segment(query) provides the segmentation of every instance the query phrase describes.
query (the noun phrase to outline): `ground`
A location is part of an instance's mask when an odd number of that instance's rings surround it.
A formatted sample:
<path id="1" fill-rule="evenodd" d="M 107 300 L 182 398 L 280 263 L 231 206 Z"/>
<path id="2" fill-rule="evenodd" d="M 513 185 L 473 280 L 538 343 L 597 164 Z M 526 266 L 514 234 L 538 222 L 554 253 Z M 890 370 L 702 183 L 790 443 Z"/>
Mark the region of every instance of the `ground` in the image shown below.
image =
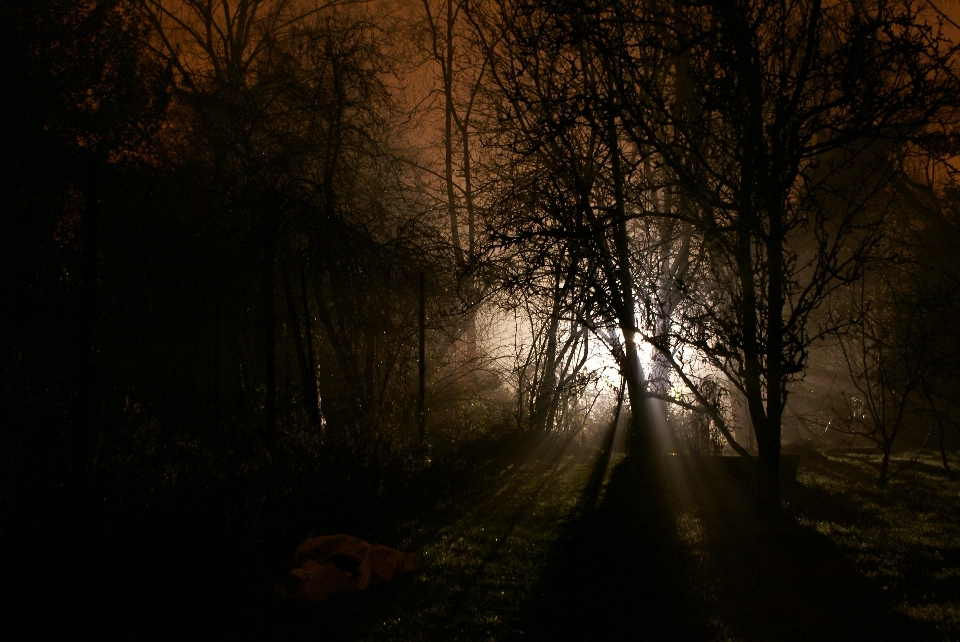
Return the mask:
<path id="1" fill-rule="evenodd" d="M 452 486 L 399 523 L 383 543 L 419 553 L 425 570 L 412 578 L 320 604 L 282 602 L 272 590 L 280 566 L 255 568 L 244 561 L 253 549 L 222 545 L 188 529 L 157 551 L 155 542 L 129 542 L 108 574 L 97 568 L 96 557 L 75 550 L 68 533 L 50 542 L 14 606 L 37 632 L 66 623 L 71 631 L 100 631 L 104 637 L 137 638 L 403 640 L 649 639 L 654 640 L 960 640 L 960 484 L 947 480 L 935 456 L 899 457 L 897 466 L 910 465 L 883 488 L 875 485 L 876 458 L 862 453 L 804 449 L 797 482 L 784 485 L 785 518 L 776 525 L 753 517 L 750 485 L 716 471 L 709 474 L 672 462 L 654 473 L 616 452 L 610 439 L 571 438 L 532 442 L 489 457 L 463 486 Z"/>

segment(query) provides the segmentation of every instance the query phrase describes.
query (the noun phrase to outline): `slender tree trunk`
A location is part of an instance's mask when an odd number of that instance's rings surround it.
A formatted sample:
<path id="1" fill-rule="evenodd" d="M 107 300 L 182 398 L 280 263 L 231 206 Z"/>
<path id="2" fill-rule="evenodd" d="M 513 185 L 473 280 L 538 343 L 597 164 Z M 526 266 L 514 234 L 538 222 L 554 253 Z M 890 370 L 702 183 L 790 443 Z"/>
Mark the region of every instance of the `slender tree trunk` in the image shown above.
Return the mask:
<path id="1" fill-rule="evenodd" d="M 317 409 L 317 425 L 319 429 L 323 426 L 323 419 L 321 403 L 321 396 L 319 384 L 317 376 L 317 365 L 313 341 L 313 335 L 312 320 L 310 311 L 305 267 L 301 263 L 300 272 L 300 278 L 301 296 L 303 305 L 304 327 L 306 342 L 308 367 L 309 366 L 313 392 L 315 397 L 314 401 Z"/>
<path id="2" fill-rule="evenodd" d="M 768 213 L 770 230 L 767 239 L 767 258 L 768 266 L 766 335 L 766 386 L 767 390 L 764 429 L 758 435 L 758 450 L 761 473 L 758 478 L 759 484 L 758 490 L 761 512 L 765 517 L 778 518 L 781 512 L 780 467 L 783 405 L 784 393 L 782 389 L 784 378 L 783 358 L 784 350 L 784 323 L 783 319 L 785 278 L 783 264 L 784 223 L 785 213 L 780 209 L 779 190 L 774 190 L 774 194 L 768 194 L 766 209 Z"/>
<path id="3" fill-rule="evenodd" d="M 316 380 L 311 367 L 308 363 L 306 350 L 300 332 L 300 325 L 297 317 L 292 286 L 285 262 L 281 260 L 280 265 L 282 283 L 284 288 L 284 295 L 287 301 L 288 321 L 294 341 L 301 380 L 301 388 L 304 408 L 313 428 L 319 429 L 320 421 L 317 400 Z"/>
<path id="4" fill-rule="evenodd" d="M 942 465 L 948 478 L 952 481 L 954 477 L 953 473 L 949 465 L 945 447 L 945 426 L 943 418 L 938 410 L 931 391 L 924 378 L 923 387 L 923 392 L 928 402 L 938 424 L 939 432 L 939 438 L 938 442 Z"/>
<path id="5" fill-rule="evenodd" d="M 559 276 L 554 286 L 554 298 L 547 333 L 547 343 L 543 363 L 543 375 L 537 390 L 537 396 L 532 419 L 533 427 L 544 432 L 553 429 L 550 419 L 552 415 L 551 409 L 554 404 L 557 385 L 557 337 L 559 329 L 560 299 Z"/>
<path id="6" fill-rule="evenodd" d="M 417 411 L 419 444 L 423 444 L 425 439 L 425 374 L 426 370 L 425 355 L 425 343 L 426 291 L 425 275 L 422 270 L 419 275 L 419 310 L 418 319 L 419 323 L 418 342 L 419 359 L 418 364 L 418 406 Z"/>
<path id="7" fill-rule="evenodd" d="M 892 443 L 882 443 L 882 457 L 878 480 L 878 485 L 883 486 L 887 482 L 889 473 L 889 463 L 892 447 Z"/>
<path id="8" fill-rule="evenodd" d="M 944 468 L 947 478 L 952 481 L 954 477 L 953 473 L 949 465 L 945 449 L 945 429 L 942 421 L 938 420 L 939 426 L 939 450 L 941 457 L 942 464 Z"/>
<path id="9" fill-rule="evenodd" d="M 741 290 L 740 317 L 739 323 L 743 334 L 743 346 L 744 380 L 749 414 L 756 438 L 759 456 L 755 462 L 759 510 L 763 517 L 775 519 L 779 516 L 781 507 L 779 481 L 780 445 L 780 415 L 770 416 L 770 397 L 779 396 L 780 379 L 770 380 L 772 372 L 769 362 L 766 374 L 768 384 L 766 408 L 764 403 L 763 386 L 764 375 L 758 329 L 760 323 L 754 269 L 753 234 L 759 226 L 756 213 L 747 205 L 740 213 L 737 232 L 737 241 L 735 258 Z M 779 351 L 775 357 L 778 361 L 782 358 Z M 777 314 L 783 313 L 778 307 Z"/>
<path id="10" fill-rule="evenodd" d="M 263 244 L 262 278 L 263 298 L 263 347 L 265 363 L 264 437 L 272 447 L 276 425 L 276 361 L 274 268 L 276 245 L 276 232 L 273 221 L 269 219 L 264 229 Z M 274 213 L 270 211 L 267 216 L 271 219 Z"/>
<path id="11" fill-rule="evenodd" d="M 466 261 L 466 272 L 463 285 L 469 307 L 465 321 L 465 339 L 467 358 L 468 362 L 473 363 L 477 360 L 476 329 L 476 305 L 478 297 L 476 291 L 473 261 L 476 254 L 475 243 L 475 213 L 472 184 L 469 126 L 469 111 L 461 125 L 462 155 L 462 165 L 464 188 L 464 200 L 467 216 L 468 241 Z"/>
<path id="12" fill-rule="evenodd" d="M 221 291 L 218 283 L 215 290 L 214 297 L 214 336 L 213 340 L 214 344 L 214 366 L 213 380 L 214 424 L 219 427 L 221 416 L 221 309 Z"/>
<path id="13" fill-rule="evenodd" d="M 447 29 L 446 40 L 447 51 L 443 67 L 444 83 L 445 111 L 444 146 L 445 156 L 445 180 L 447 196 L 447 204 L 451 233 L 451 239 L 458 267 L 462 269 L 465 264 L 465 258 L 460 240 L 453 171 L 453 124 L 454 114 L 453 91 L 453 58 L 454 54 L 453 39 L 453 2 L 448 1 L 446 25 Z"/>
<path id="14" fill-rule="evenodd" d="M 626 382 L 626 378 L 622 376 L 621 379 L 621 383 L 617 397 L 617 403 L 612 425 L 614 434 L 619 427 L 621 417 L 624 398 Z"/>
<path id="15" fill-rule="evenodd" d="M 72 445 L 73 457 L 73 480 L 75 497 L 78 503 L 84 499 L 87 488 L 87 465 L 90 454 L 90 448 L 95 439 L 97 421 L 93 399 L 93 359 L 94 355 L 93 334 L 96 323 L 96 314 L 98 235 L 100 211 L 100 167 L 96 161 L 90 161 L 86 173 L 84 185 L 84 210 L 81 230 L 82 240 L 80 278 L 80 285 L 77 304 L 75 358 L 75 393 L 73 415 L 74 420 Z"/>
<path id="16" fill-rule="evenodd" d="M 616 270 L 615 281 L 619 287 L 621 308 L 618 312 L 618 320 L 624 340 L 625 363 L 621 364 L 621 371 L 625 373 L 631 406 L 631 428 L 628 444 L 629 453 L 646 465 L 651 465 L 655 452 L 651 431 L 651 423 L 647 406 L 645 378 L 641 368 L 636 340 L 636 304 L 633 285 L 625 207 L 624 179 L 619 148 L 619 136 L 615 117 L 610 116 L 608 124 L 608 139 L 611 156 L 611 170 L 614 188 L 614 221 L 611 231 L 614 243 Z"/>

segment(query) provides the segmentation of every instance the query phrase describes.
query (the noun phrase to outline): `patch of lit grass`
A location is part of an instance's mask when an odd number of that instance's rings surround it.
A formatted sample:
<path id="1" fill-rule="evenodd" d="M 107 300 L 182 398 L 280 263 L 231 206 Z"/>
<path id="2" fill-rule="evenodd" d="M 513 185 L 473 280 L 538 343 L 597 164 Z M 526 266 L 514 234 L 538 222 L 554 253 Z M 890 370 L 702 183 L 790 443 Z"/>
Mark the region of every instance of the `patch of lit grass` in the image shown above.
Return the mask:
<path id="1" fill-rule="evenodd" d="M 703 555 L 703 542 L 704 538 L 702 520 L 689 510 L 681 510 L 676 512 L 675 516 L 676 524 L 675 524 L 679 539 L 696 555 Z"/>
<path id="2" fill-rule="evenodd" d="M 944 475 L 938 454 L 907 454 L 894 457 L 890 468 L 903 470 L 882 487 L 875 482 L 880 458 L 873 454 L 837 452 L 829 455 L 819 464 L 806 468 L 798 478 L 802 485 L 820 493 L 821 502 L 799 508 L 798 521 L 828 538 L 845 552 L 863 574 L 877 582 L 884 592 L 891 595 L 901 613 L 952 637 L 960 634 L 960 524 L 960 484 L 948 481 Z M 949 461 L 956 471 L 959 461 L 954 455 Z"/>
<path id="3" fill-rule="evenodd" d="M 533 597 L 560 531 L 559 527 L 573 512 L 591 470 L 592 458 L 581 453 L 576 456 L 562 452 L 557 455 L 533 459 L 503 470 L 472 503 L 452 508 L 456 515 L 445 514 L 416 520 L 406 525 L 406 548 L 419 551 L 424 569 L 405 587 L 383 597 L 386 616 L 378 619 L 359 639 L 384 640 L 455 639 L 473 640 L 500 639 L 509 636 L 526 606 Z"/>
<path id="4" fill-rule="evenodd" d="M 953 602 L 931 603 L 920 605 L 903 604 L 900 611 L 909 617 L 932 625 L 942 631 L 955 631 L 960 630 L 960 606 Z"/>

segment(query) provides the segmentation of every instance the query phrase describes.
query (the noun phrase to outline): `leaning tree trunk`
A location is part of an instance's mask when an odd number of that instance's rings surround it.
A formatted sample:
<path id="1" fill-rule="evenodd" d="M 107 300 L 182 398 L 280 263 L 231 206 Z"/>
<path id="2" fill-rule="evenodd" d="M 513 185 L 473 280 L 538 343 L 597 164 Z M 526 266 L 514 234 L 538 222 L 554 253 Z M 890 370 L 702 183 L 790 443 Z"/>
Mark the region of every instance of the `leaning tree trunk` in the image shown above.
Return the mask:
<path id="1" fill-rule="evenodd" d="M 612 286 L 619 290 L 618 322 L 624 339 L 624 361 L 621 365 L 621 371 L 626 378 L 631 407 L 631 428 L 628 441 L 628 454 L 644 463 L 644 468 L 651 470 L 655 453 L 651 422 L 647 406 L 645 377 L 640 364 L 636 340 L 637 330 L 635 314 L 636 302 L 631 271 L 631 263 L 625 206 L 624 176 L 621 161 L 616 119 L 611 115 L 608 122 L 608 140 L 611 153 L 611 167 L 614 190 L 614 223 L 611 227 L 615 264 L 608 278 Z"/>
<path id="2" fill-rule="evenodd" d="M 557 388 L 557 378 L 556 374 L 560 307 L 560 291 L 558 282 L 554 288 L 554 298 L 547 333 L 547 343 L 543 363 L 543 375 L 536 393 L 536 399 L 531 424 L 537 430 L 548 432 L 553 428 L 550 420 L 551 410 L 555 400 L 555 392 Z"/>
<path id="3" fill-rule="evenodd" d="M 625 346 L 624 362 L 621 366 L 621 370 L 626 381 L 631 410 L 631 420 L 628 443 L 628 452 L 632 457 L 650 464 L 656 452 L 647 402 L 645 378 L 639 360 L 639 354 L 633 330 L 625 329 L 622 323 L 621 330 L 625 338 Z"/>

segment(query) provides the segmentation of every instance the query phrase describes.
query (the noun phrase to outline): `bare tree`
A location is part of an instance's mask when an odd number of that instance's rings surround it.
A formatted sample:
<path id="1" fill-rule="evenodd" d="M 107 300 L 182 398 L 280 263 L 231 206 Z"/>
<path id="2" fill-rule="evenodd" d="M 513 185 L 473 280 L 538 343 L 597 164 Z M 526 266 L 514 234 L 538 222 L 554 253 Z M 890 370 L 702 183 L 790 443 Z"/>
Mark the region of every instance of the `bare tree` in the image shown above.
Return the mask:
<path id="1" fill-rule="evenodd" d="M 8 355 L 17 351 L 29 318 L 23 301 L 16 301 L 16 294 L 36 290 L 33 273 L 21 283 L 13 276 L 25 269 L 34 269 L 13 259 L 25 252 L 23 231 L 49 224 L 24 213 L 36 199 L 62 197 L 57 209 L 77 200 L 76 242 L 78 262 L 62 285 L 74 304 L 68 317 L 72 325 L 73 371 L 71 391 L 71 425 L 73 489 L 82 498 L 93 447 L 101 435 L 100 376 L 96 368 L 104 343 L 98 339 L 103 308 L 101 288 L 104 247 L 101 238 L 105 185 L 115 166 L 151 157 L 150 139 L 160 126 L 169 101 L 169 71 L 144 52 L 148 29 L 137 9 L 117 0 L 83 0 L 73 2 L 11 3 L 3 9 L 5 33 L 4 72 L 14 99 L 4 121 L 3 144 L 10 160 L 3 170 L 10 187 L 4 201 L 5 216 L 2 319 L 3 349 Z M 9 378 L 4 364 L 4 388 L 8 395 L 17 395 L 16 377 Z M 37 180 L 37 185 L 29 186 L 23 182 Z"/>
<path id="2" fill-rule="evenodd" d="M 583 391 L 585 381 L 594 375 L 585 368 L 589 352 L 589 329 L 582 321 L 585 311 L 569 296 L 575 281 L 548 267 L 538 276 L 528 274 L 520 278 L 513 290 L 502 294 L 496 301 L 505 308 L 514 312 L 516 324 L 516 340 L 512 375 L 515 382 L 519 423 L 547 433 L 563 426 L 566 410 Z"/>
<path id="3" fill-rule="evenodd" d="M 250 219 L 233 223 L 258 237 L 261 251 L 262 339 L 264 362 L 264 425 L 267 438 L 272 439 L 275 426 L 277 380 L 274 277 L 280 221 L 288 204 L 284 202 L 282 184 L 287 176 L 290 149 L 283 144 L 282 128 L 274 128 L 286 107 L 280 97 L 289 86 L 289 60 L 280 44 L 291 38 L 304 18 L 319 9 L 303 11 L 287 0 L 255 0 L 251 2 L 216 2 L 200 0 L 172 3 L 161 0 L 141 0 L 142 11 L 154 28 L 157 53 L 172 66 L 179 91 L 178 97 L 192 130 L 188 132 L 213 158 L 213 163 L 225 188 L 226 208 L 235 216 Z"/>
<path id="4" fill-rule="evenodd" d="M 342 324 L 363 318 L 349 292 L 365 269 L 343 253 L 354 242 L 375 246 L 395 237 L 392 219 L 380 215 L 387 208 L 383 194 L 399 192 L 392 165 L 388 123 L 392 100 L 384 79 L 394 71 L 384 52 L 385 29 L 346 2 L 307 3 L 282 0 L 234 2 L 142 0 L 143 11 L 154 26 L 156 51 L 173 67 L 179 88 L 180 134 L 213 169 L 221 207 L 227 215 L 224 225 L 240 231 L 259 247 L 265 430 L 269 438 L 276 424 L 278 319 L 276 314 L 275 275 L 279 264 L 287 307 L 287 328 L 294 339 L 304 407 L 312 425 L 321 425 L 311 311 L 315 309 L 356 403 L 368 409 L 377 406 L 385 385 L 379 369 L 393 363 L 396 350 L 380 358 L 374 338 L 366 342 L 365 354 L 355 354 L 356 338 Z M 302 268 L 299 307 L 304 308 L 302 331 L 289 271 L 310 262 L 310 279 Z M 313 303 L 310 290 L 319 296 Z"/>
<path id="5" fill-rule="evenodd" d="M 898 438 L 911 421 L 919 415 L 924 401 L 924 381 L 933 363 L 932 355 L 936 334 L 928 325 L 929 316 L 925 313 L 930 302 L 912 295 L 908 276 L 887 268 L 884 273 L 854 284 L 848 291 L 848 308 L 843 316 L 853 319 L 838 342 L 855 394 L 844 394 L 845 407 L 836 409 L 837 420 L 830 425 L 834 430 L 875 443 L 882 455 L 877 481 L 881 485 L 900 471 L 889 472 L 890 455 Z"/>
<path id="6" fill-rule="evenodd" d="M 670 338 L 688 349 L 686 364 L 660 337 L 648 337 L 702 403 L 706 401 L 689 372 L 698 358 L 723 374 L 745 400 L 760 453 L 760 498 L 763 511 L 775 515 L 780 506 L 778 478 L 781 424 L 788 384 L 804 375 L 809 345 L 823 332 L 810 319 L 836 287 L 858 278 L 883 235 L 884 207 L 866 207 L 893 176 L 900 142 L 937 133 L 941 122 L 954 117 L 956 100 L 955 45 L 921 14 L 927 4 L 913 1 L 839 4 L 804 1 L 766 3 L 745 1 L 690 4 L 641 3 L 612 6 L 613 19 L 587 20 L 605 69 L 616 84 L 624 134 L 641 150 L 648 150 L 695 205 L 678 216 L 698 229 L 710 258 L 703 273 L 707 298 L 687 299 Z M 686 91 L 697 110 L 672 109 L 677 94 Z M 662 72 L 683 64 L 684 74 Z"/>
<path id="7" fill-rule="evenodd" d="M 474 147 L 477 131 L 476 119 L 481 108 L 481 92 L 485 75 L 486 59 L 473 41 L 470 24 L 466 21 L 464 3 L 457 0 L 422 0 L 423 20 L 421 25 L 425 33 L 425 51 L 428 62 L 435 68 L 439 77 L 439 87 L 432 94 L 442 100 L 443 133 L 442 137 L 443 169 L 437 173 L 442 182 L 443 206 L 447 215 L 451 246 L 458 276 L 464 314 L 451 336 L 451 349 L 455 341 L 463 341 L 467 363 L 477 360 L 477 340 L 476 316 L 481 297 L 476 271 L 478 213 Z M 432 108 L 433 102 L 429 96 L 426 105 Z M 465 228 L 466 240 L 460 237 Z"/>
<path id="8" fill-rule="evenodd" d="M 571 36 L 584 26 L 573 15 L 540 3 L 502 2 L 472 10 L 472 18 L 487 50 L 492 79 L 502 94 L 501 129 L 494 139 L 503 151 L 496 159 L 514 163 L 501 168 L 505 197 L 514 199 L 512 205 L 502 202 L 492 207 L 499 216 L 492 236 L 499 251 L 518 246 L 517 264 L 533 266 L 525 279 L 513 278 L 534 287 L 536 266 L 548 265 L 572 284 L 573 296 L 587 304 L 580 310 L 581 320 L 608 348 L 623 372 L 632 409 L 632 436 L 636 452 L 653 453 L 649 397 L 667 401 L 667 369 L 663 361 L 657 361 L 656 386 L 651 388 L 638 356 L 642 311 L 656 328 L 669 327 L 692 261 L 694 226 L 677 218 L 676 211 L 685 207 L 677 189 L 666 181 L 667 173 L 650 163 L 650 155 L 628 138 L 615 77 L 601 64 L 596 42 Z"/>

